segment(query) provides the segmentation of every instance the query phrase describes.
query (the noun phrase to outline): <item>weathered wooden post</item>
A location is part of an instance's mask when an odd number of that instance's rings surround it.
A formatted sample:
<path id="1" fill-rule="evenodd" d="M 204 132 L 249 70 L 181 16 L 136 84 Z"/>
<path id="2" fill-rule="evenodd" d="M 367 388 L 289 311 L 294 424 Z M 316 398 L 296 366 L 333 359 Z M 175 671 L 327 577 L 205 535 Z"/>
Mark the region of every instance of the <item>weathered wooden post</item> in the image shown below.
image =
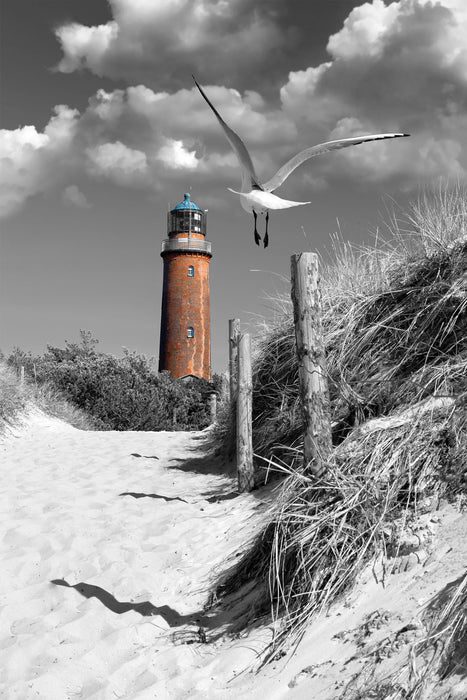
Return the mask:
<path id="1" fill-rule="evenodd" d="M 212 392 L 209 396 L 209 400 L 210 420 L 211 424 L 215 424 L 217 417 L 217 394 Z"/>
<path id="2" fill-rule="evenodd" d="M 237 399 L 237 464 L 238 486 L 240 492 L 251 491 L 254 487 L 253 449 L 252 442 L 252 379 L 250 334 L 242 334 L 238 341 L 238 376 Z"/>
<path id="3" fill-rule="evenodd" d="M 23 365 L 21 365 L 20 370 L 20 383 L 21 385 L 24 384 L 25 373 L 25 369 Z"/>
<path id="4" fill-rule="evenodd" d="M 321 296 L 319 286 L 318 255 L 311 253 L 302 253 L 291 256 L 291 291 L 294 313 L 294 319 L 299 370 L 300 393 L 305 427 L 303 457 L 306 470 L 318 478 L 326 472 L 324 464 L 332 448 L 329 394 L 326 373 L 325 350 L 322 330 L 321 307 Z"/>
<path id="5" fill-rule="evenodd" d="M 220 393 L 220 399 L 222 403 L 226 402 L 229 395 L 230 389 L 230 384 L 229 380 L 228 371 L 222 373 Z"/>
<path id="6" fill-rule="evenodd" d="M 237 371 L 238 341 L 240 334 L 240 319 L 229 319 L 229 372 L 230 394 L 230 401 L 232 406 L 235 401 L 237 393 Z"/>

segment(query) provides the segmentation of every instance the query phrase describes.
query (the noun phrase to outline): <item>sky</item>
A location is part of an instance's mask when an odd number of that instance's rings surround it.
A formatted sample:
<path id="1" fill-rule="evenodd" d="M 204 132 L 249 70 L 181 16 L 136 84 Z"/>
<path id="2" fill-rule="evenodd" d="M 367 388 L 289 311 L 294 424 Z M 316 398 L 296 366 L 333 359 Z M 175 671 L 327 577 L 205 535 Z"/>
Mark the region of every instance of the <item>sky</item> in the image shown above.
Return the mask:
<path id="1" fill-rule="evenodd" d="M 253 332 L 262 319 L 274 318 L 274 295 L 289 293 L 290 255 L 306 250 L 328 254 L 334 232 L 357 244 L 369 243 L 388 218 L 387 209 L 401 208 L 438 183 L 467 181 L 467 3 L 463 0 L 411 0 L 359 2 L 352 0 L 146 0 L 1 0 L 0 225 L 0 348 L 8 354 L 15 346 L 41 354 L 48 344 L 62 346 L 66 340 L 78 341 L 80 329 L 92 331 L 102 351 L 120 355 L 123 348 L 158 357 L 162 284 L 161 242 L 166 236 L 166 212 L 188 192 L 201 209 L 207 209 L 207 238 L 213 245 L 210 276 L 212 369 L 222 373 L 228 362 L 228 319 L 240 317 L 243 330 Z M 248 145 L 260 179 L 267 180 L 289 158 L 303 148 L 335 138 L 382 132 L 406 132 L 411 138 L 366 144 L 312 159 L 297 169 L 275 194 L 312 204 L 271 214 L 269 249 L 254 245 L 251 219 L 228 188 L 239 189 L 241 170 L 212 112 L 191 81 L 193 73 L 220 112 Z"/>

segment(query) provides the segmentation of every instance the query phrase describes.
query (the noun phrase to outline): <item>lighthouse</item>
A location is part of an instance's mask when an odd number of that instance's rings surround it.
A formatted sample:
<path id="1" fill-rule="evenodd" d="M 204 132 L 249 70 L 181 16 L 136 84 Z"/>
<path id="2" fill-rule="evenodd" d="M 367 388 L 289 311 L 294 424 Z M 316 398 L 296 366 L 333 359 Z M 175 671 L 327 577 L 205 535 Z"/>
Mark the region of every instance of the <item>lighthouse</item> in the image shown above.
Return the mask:
<path id="1" fill-rule="evenodd" d="M 173 377 L 195 376 L 211 381 L 209 288 L 209 265 L 212 255 L 210 242 L 206 240 L 206 215 L 186 192 L 183 201 L 178 204 L 167 214 L 167 237 L 162 243 L 161 255 L 163 259 L 163 287 L 160 338 L 159 371 L 168 370 Z"/>

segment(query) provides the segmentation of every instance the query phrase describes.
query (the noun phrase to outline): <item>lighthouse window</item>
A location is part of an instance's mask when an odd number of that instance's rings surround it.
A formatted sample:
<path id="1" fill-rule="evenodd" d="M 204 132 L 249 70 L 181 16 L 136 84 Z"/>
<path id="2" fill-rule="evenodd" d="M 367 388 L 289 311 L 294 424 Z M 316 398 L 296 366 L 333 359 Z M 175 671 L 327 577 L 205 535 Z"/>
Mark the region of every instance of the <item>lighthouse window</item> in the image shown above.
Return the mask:
<path id="1" fill-rule="evenodd" d="M 189 338 L 193 338 L 194 336 L 194 331 L 193 327 L 188 327 L 187 330 L 187 337 Z"/>
<path id="2" fill-rule="evenodd" d="M 194 277 L 194 267 L 190 265 L 188 268 L 188 276 L 190 277 Z"/>

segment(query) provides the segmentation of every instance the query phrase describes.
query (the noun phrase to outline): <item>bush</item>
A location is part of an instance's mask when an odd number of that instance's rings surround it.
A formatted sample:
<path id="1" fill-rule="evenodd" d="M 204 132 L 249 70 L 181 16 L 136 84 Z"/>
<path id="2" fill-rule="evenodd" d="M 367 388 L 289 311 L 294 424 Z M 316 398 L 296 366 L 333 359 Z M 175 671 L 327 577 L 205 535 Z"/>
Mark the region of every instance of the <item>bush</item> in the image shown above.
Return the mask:
<path id="1" fill-rule="evenodd" d="M 64 348 L 48 346 L 45 354 L 39 358 L 16 348 L 7 360 L 9 365 L 18 368 L 23 364 L 27 376 L 40 385 L 47 383 L 57 389 L 74 405 L 85 411 L 93 420 L 99 430 L 199 430 L 210 424 L 207 396 L 212 391 L 211 386 L 206 380 L 194 379 L 188 382 L 171 378 L 167 372 L 158 373 L 154 371 L 150 359 L 125 349 L 122 359 L 96 350 L 98 342 L 89 332 L 80 331 L 82 341 L 78 344 L 67 341 Z"/>

